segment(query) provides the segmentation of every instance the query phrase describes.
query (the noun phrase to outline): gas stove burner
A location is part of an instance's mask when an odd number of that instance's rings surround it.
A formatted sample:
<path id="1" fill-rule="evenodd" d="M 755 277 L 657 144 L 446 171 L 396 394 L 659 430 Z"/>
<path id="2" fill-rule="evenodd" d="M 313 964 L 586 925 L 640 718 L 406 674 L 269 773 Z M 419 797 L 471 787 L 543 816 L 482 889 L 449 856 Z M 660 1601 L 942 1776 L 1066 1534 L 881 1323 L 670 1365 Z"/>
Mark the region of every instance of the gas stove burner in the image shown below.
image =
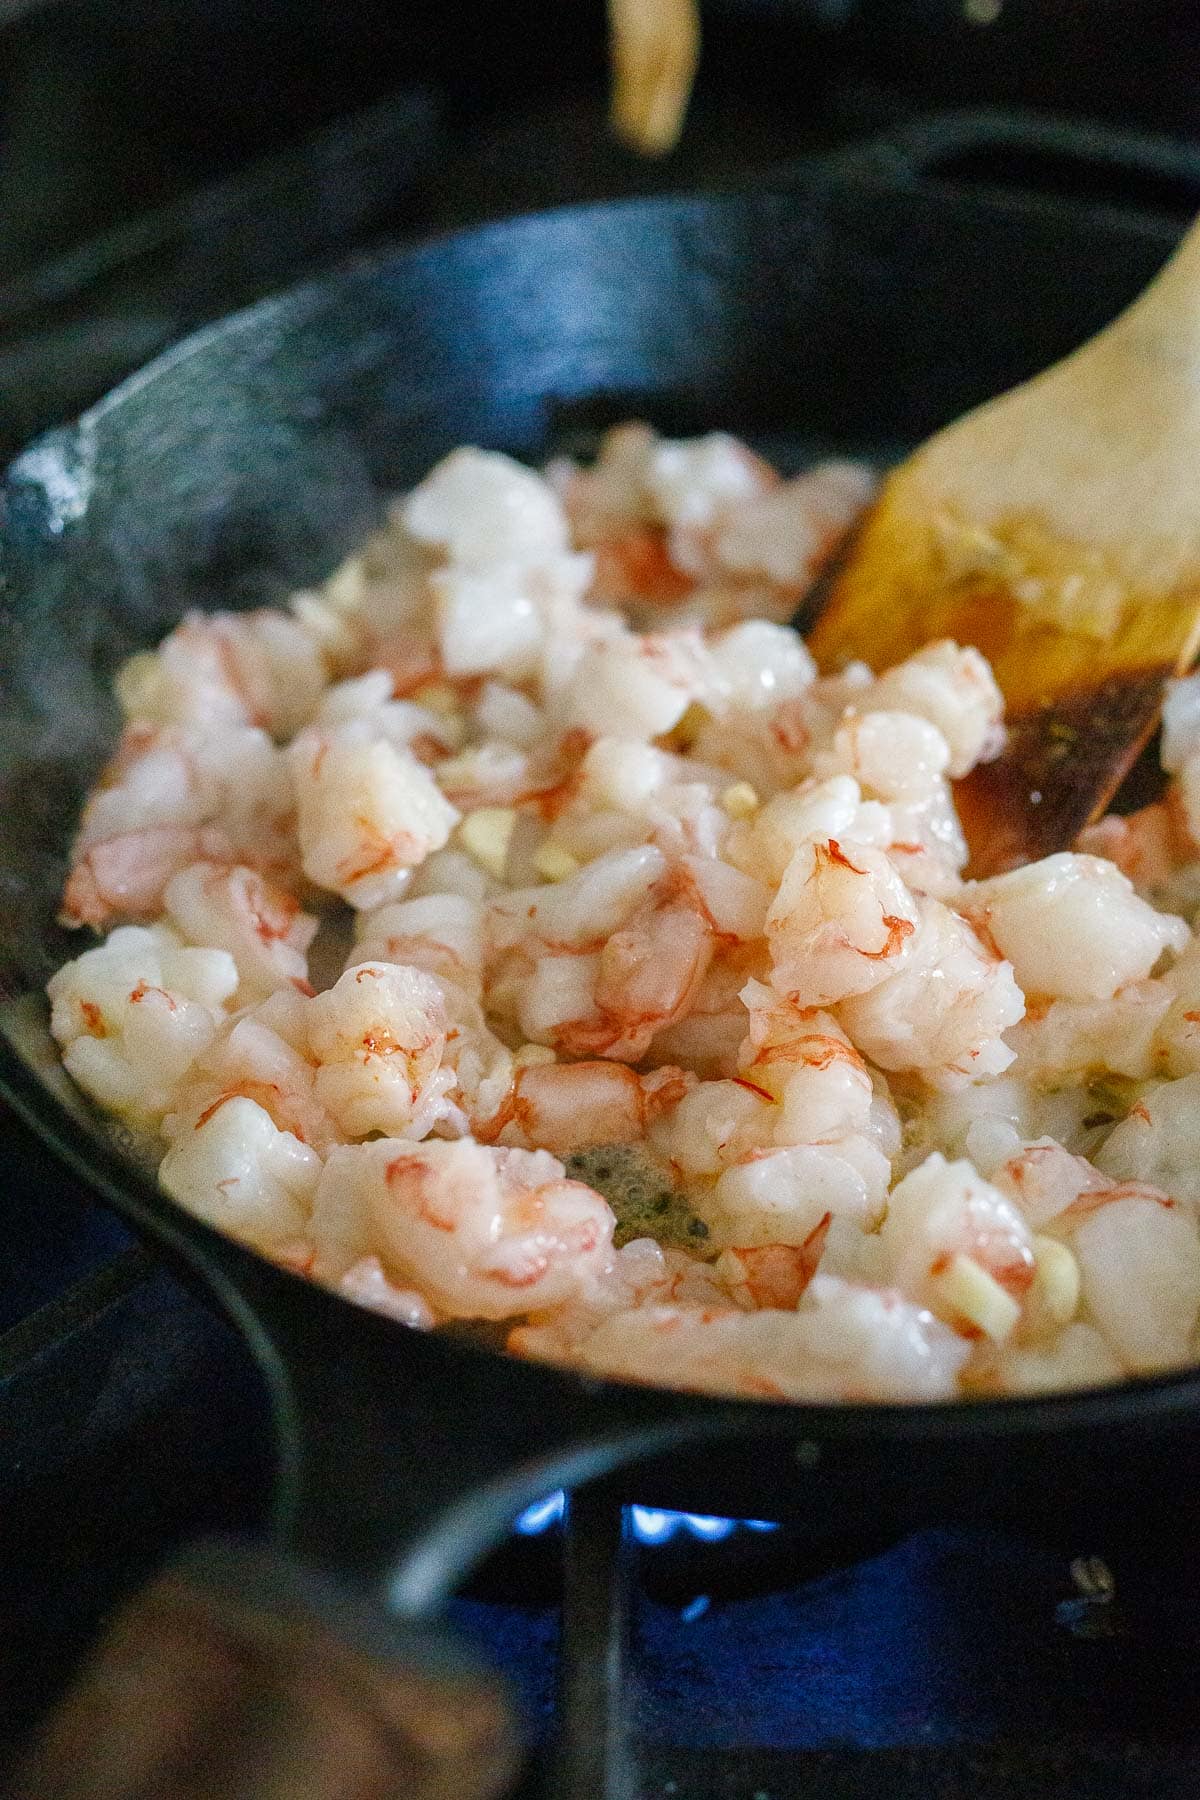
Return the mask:
<path id="1" fill-rule="evenodd" d="M 779 1530 L 778 1523 L 761 1520 L 740 1520 L 685 1513 L 634 1505 L 629 1510 L 631 1534 L 639 1544 L 650 1546 L 668 1543 L 681 1534 L 706 1543 L 722 1542 L 741 1532 L 765 1533 Z M 567 1498 L 562 1490 L 557 1490 L 521 1513 L 514 1524 L 514 1531 L 521 1537 L 536 1537 L 562 1524 Z"/>

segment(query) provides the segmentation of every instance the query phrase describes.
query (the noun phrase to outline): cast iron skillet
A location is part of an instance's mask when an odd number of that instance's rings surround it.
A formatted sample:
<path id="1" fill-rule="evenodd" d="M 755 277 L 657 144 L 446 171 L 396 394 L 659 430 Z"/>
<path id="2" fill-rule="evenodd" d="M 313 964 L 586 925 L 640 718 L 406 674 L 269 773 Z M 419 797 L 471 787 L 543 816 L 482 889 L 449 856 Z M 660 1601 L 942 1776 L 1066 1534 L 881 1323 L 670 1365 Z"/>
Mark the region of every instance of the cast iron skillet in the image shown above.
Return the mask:
<path id="1" fill-rule="evenodd" d="M 257 605 L 322 576 L 369 530 L 384 496 L 411 483 L 455 443 L 474 442 L 537 458 L 599 425 L 638 414 L 676 432 L 722 425 L 791 449 L 892 452 L 1063 353 L 1114 314 L 1161 264 L 1175 236 L 1171 222 L 1123 210 L 977 192 L 913 174 L 908 147 L 790 171 L 755 192 L 602 206 L 516 220 L 371 260 L 253 308 L 186 341 L 69 427 L 35 442 L 5 477 L 0 555 L 0 988 L 6 1092 L 22 1115 L 139 1230 L 165 1250 L 244 1331 L 270 1387 L 279 1460 L 272 1530 L 289 1553 L 384 1595 L 395 1614 L 426 1618 L 524 1504 L 550 1488 L 608 1475 L 630 1499 L 707 1513 L 802 1519 L 818 1539 L 864 1517 L 888 1531 L 963 1515 L 1076 1527 L 1100 1494 L 1108 1518 L 1177 1494 L 1186 1470 L 1199 1467 L 1200 1373 L 1074 1396 L 932 1407 L 766 1405 L 620 1386 L 496 1356 L 445 1334 L 422 1335 L 350 1306 L 219 1236 L 166 1199 L 59 1073 L 40 995 L 46 976 L 81 944 L 53 923 L 67 848 L 81 796 L 116 733 L 109 677 L 130 650 L 153 642 L 188 607 Z M 1142 175 L 1183 179 L 1138 147 Z"/>

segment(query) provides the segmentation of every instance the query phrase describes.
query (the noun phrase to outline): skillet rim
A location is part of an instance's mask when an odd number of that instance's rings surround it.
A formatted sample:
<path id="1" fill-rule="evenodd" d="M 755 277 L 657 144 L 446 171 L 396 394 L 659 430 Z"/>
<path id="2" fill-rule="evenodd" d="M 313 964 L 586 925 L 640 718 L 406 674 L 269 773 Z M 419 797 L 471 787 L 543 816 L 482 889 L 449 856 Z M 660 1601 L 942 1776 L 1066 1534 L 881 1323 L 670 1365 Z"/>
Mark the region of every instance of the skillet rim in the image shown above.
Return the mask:
<path id="1" fill-rule="evenodd" d="M 1017 1397 L 983 1396 L 931 1402 L 824 1402 L 735 1398 L 588 1375 L 569 1365 L 535 1363 L 458 1338 L 435 1334 L 445 1353 L 491 1373 L 516 1367 L 566 1396 L 599 1395 L 613 1401 L 632 1394 L 684 1420 L 724 1421 L 731 1435 L 748 1439 L 790 1432 L 835 1441 L 878 1437 L 907 1442 L 1003 1439 L 1154 1421 L 1187 1427 L 1200 1415 L 1200 1364 L 1091 1388 Z M 266 1309 L 251 1290 L 265 1282 L 275 1288 L 270 1305 L 318 1292 L 354 1316 L 369 1310 L 279 1264 L 191 1214 L 105 1140 L 101 1132 L 81 1137 L 78 1122 L 0 1029 L 0 1094 L 44 1145 L 142 1237 L 198 1281 L 205 1296 L 239 1328 L 279 1401 L 284 1399 L 285 1372 Z M 307 308 L 343 284 L 420 258 L 443 246 L 478 242 L 555 219 L 616 218 L 767 201 L 810 187 L 819 193 L 833 180 L 892 193 L 898 182 L 869 168 L 840 166 L 833 157 L 805 160 L 767 173 L 757 189 L 696 190 L 558 206 L 381 245 L 206 323 L 137 368 L 78 416 L 30 440 L 0 473 L 0 497 L 31 451 L 66 438 L 85 444 L 110 412 L 216 340 L 237 338 L 262 320 L 289 314 L 292 327 L 302 324 Z M 1010 214 L 1056 210 L 1044 197 L 1015 194 L 944 197 L 948 207 L 964 204 Z M 1121 224 L 1169 249 L 1172 239 L 1157 220 L 1125 212 Z M 427 1337 L 398 1321 L 386 1320 L 408 1336 Z"/>

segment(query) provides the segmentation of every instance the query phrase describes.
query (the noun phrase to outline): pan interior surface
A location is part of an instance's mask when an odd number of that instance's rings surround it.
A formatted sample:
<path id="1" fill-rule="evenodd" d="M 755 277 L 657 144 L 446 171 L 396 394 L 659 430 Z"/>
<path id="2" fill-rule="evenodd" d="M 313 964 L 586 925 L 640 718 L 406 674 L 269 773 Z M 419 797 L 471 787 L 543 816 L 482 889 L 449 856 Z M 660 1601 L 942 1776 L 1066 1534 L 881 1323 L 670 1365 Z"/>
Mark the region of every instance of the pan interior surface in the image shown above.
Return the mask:
<path id="1" fill-rule="evenodd" d="M 129 653 L 154 643 L 189 609 L 265 605 L 327 575 L 377 521 L 383 504 L 456 444 L 474 443 L 539 461 L 556 450 L 581 450 L 609 423 L 640 416 L 670 433 L 730 428 L 790 469 L 829 450 L 886 461 L 971 405 L 1025 377 L 1085 338 L 1138 292 L 1171 247 L 1165 232 L 1112 215 L 1074 216 L 1051 206 L 952 196 L 814 170 L 748 196 L 671 199 L 566 211 L 493 226 L 371 261 L 262 305 L 197 335 L 109 396 L 76 426 L 43 437 L 10 468 L 0 498 L 0 810 L 0 1018 L 15 1091 L 34 1121 L 116 1173 L 108 1184 L 142 1224 L 178 1235 L 181 1215 L 146 1184 L 147 1152 L 131 1133 L 101 1120 L 61 1072 L 41 992 L 47 977 L 81 946 L 55 919 L 78 808 L 118 730 L 111 677 Z"/>

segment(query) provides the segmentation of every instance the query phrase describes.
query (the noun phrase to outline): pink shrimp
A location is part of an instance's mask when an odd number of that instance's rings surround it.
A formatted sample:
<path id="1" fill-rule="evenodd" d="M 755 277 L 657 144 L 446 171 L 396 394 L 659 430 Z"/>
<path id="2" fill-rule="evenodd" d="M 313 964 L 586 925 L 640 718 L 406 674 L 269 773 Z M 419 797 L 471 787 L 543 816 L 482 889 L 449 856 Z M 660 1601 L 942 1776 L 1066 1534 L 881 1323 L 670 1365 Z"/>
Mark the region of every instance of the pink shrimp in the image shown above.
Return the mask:
<path id="1" fill-rule="evenodd" d="M 1163 802 L 1155 802 L 1128 816 L 1107 815 L 1083 829 L 1073 847 L 1081 853 L 1102 857 L 1112 862 L 1139 887 L 1155 887 L 1167 882 L 1180 866 L 1194 858 L 1195 848 L 1188 840 L 1175 810 Z"/>
<path id="2" fill-rule="evenodd" d="M 828 1210 L 800 1245 L 772 1244 L 748 1247 L 731 1247 L 720 1259 L 718 1271 L 737 1300 L 744 1298 L 755 1308 L 794 1308 L 799 1302 L 820 1265 L 833 1216 Z"/>
<path id="3" fill-rule="evenodd" d="M 536 1064 L 517 1068 L 510 1092 L 490 1119 L 475 1123 L 475 1135 L 481 1142 L 547 1149 L 558 1155 L 596 1144 L 640 1142 L 657 1119 L 672 1108 L 695 1084 L 695 1077 L 667 1066 L 643 1075 L 618 1062 L 591 1061 L 578 1063 Z"/>
<path id="4" fill-rule="evenodd" d="M 318 1191 L 314 1217 L 320 1218 L 326 1193 L 356 1213 L 362 1253 L 377 1256 L 390 1281 L 415 1287 L 445 1316 L 501 1319 L 565 1304 L 586 1291 L 611 1265 L 614 1218 L 606 1202 L 585 1184 L 567 1179 L 562 1164 L 545 1151 L 485 1147 L 469 1141 L 430 1140 L 422 1144 L 385 1139 L 332 1152 Z"/>

